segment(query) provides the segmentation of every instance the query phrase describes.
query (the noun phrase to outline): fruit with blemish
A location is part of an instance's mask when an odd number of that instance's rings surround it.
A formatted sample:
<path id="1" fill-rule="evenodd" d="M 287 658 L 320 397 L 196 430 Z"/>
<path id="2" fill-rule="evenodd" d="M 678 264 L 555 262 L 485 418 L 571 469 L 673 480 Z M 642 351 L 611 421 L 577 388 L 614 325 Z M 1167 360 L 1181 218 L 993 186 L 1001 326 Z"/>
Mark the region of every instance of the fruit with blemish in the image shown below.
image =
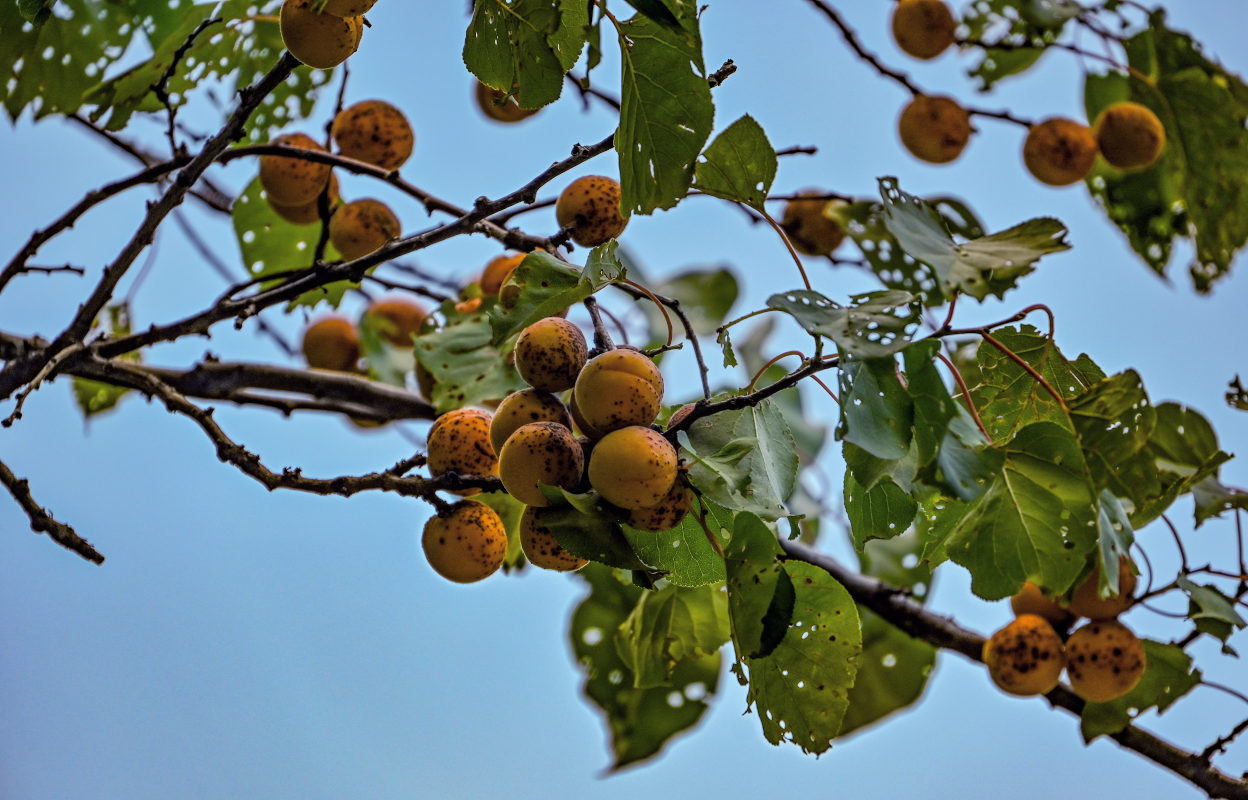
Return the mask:
<path id="1" fill-rule="evenodd" d="M 1088 126 L 1067 118 L 1054 117 L 1031 126 L 1024 142 L 1023 157 L 1026 168 L 1038 181 L 1051 186 L 1065 186 L 1076 182 L 1086 177 L 1094 166 L 1098 149 L 1095 137 Z"/>
<path id="2" fill-rule="evenodd" d="M 319 192 L 317 197 L 310 202 L 291 206 L 284 205 L 267 198 L 271 208 L 278 216 L 294 224 L 309 224 L 321 221 L 319 205 Z M 327 199 L 328 213 L 332 214 L 341 202 L 337 177 L 331 173 L 329 178 Z"/>
<path id="3" fill-rule="evenodd" d="M 809 188 L 798 193 L 798 197 L 788 202 L 784 209 L 780 224 L 796 250 L 806 255 L 819 256 L 830 255 L 845 239 L 845 231 L 836 213 L 837 209 L 847 204 L 843 200 L 824 198 L 825 192 Z"/>
<path id="4" fill-rule="evenodd" d="M 1064 626 L 1073 620 L 1073 615 L 1054 600 L 1045 595 L 1037 584 L 1030 582 L 1025 582 L 1019 593 L 1010 598 L 1011 607 L 1015 615 L 1032 614 L 1040 616 L 1056 626 L 1060 625 Z"/>
<path id="5" fill-rule="evenodd" d="M 344 205 L 336 211 L 329 224 L 330 242 L 346 261 L 352 261 L 375 252 L 402 232 L 399 220 L 387 205 L 375 199 L 361 199 Z"/>
<path id="6" fill-rule="evenodd" d="M 627 221 L 620 212 L 620 183 L 606 176 L 585 176 L 575 180 L 563 190 L 556 202 L 556 219 L 561 228 L 571 228 L 571 240 L 586 247 L 595 247 L 619 236 L 626 226 Z"/>
<path id="7" fill-rule="evenodd" d="M 572 426 L 572 419 L 567 409 L 558 397 L 546 391 L 531 388 L 511 393 L 503 399 L 495 411 L 490 433 L 492 443 L 496 451 L 500 453 L 508 437 L 519 428 L 528 423 L 545 421 L 558 423 L 570 430 Z"/>
<path id="8" fill-rule="evenodd" d="M 963 151 L 972 132 L 969 113 L 951 97 L 918 95 L 903 109 L 898 122 L 899 137 L 906 149 L 918 158 L 929 163 L 942 164 L 955 160 Z"/>
<path id="9" fill-rule="evenodd" d="M 1118 577 L 1117 594 L 1106 597 L 1100 596 L 1100 567 L 1099 562 L 1087 577 L 1072 593 L 1068 607 L 1071 612 L 1079 616 L 1095 620 L 1113 618 L 1126 611 L 1132 604 L 1137 578 L 1133 571 L 1131 562 L 1124 556 L 1120 556 L 1118 562 Z"/>
<path id="10" fill-rule="evenodd" d="M 1093 702 L 1105 702 L 1121 697 L 1137 685 L 1146 668 L 1146 657 L 1142 642 L 1123 624 L 1114 620 L 1094 620 L 1073 632 L 1066 643 L 1067 664 L 1066 669 L 1072 690 L 1083 699 Z"/>
<path id="11" fill-rule="evenodd" d="M 543 516 L 551 512 L 547 509 L 528 505 L 522 513 L 519 524 L 519 535 L 522 549 L 529 562 L 540 568 L 558 571 L 575 571 L 585 566 L 589 561 L 573 555 L 561 546 L 547 526 L 543 522 Z"/>
<path id="12" fill-rule="evenodd" d="M 361 354 L 358 332 L 354 324 L 348 319 L 338 316 L 329 316 L 316 321 L 305 330 L 301 346 L 302 352 L 309 367 L 319 369 L 352 372 L 356 371 Z"/>
<path id="13" fill-rule="evenodd" d="M 656 504 L 631 510 L 627 524 L 636 529 L 654 532 L 666 531 L 678 525 L 688 513 L 691 507 L 690 491 L 684 483 L 677 479 L 669 490 Z"/>
<path id="14" fill-rule="evenodd" d="M 575 401 L 579 414 L 592 429 L 605 433 L 625 427 L 650 425 L 659 413 L 665 382 L 659 370 L 649 358 L 636 350 L 618 348 L 603 353 L 586 363 L 575 383 Z"/>
<path id="15" fill-rule="evenodd" d="M 893 36 L 899 48 L 904 52 L 916 58 L 926 60 L 935 58 L 954 43 L 957 24 L 949 7 L 943 0 L 901 0 L 894 10 L 891 23 Z"/>
<path id="16" fill-rule="evenodd" d="M 372 164 L 387 170 L 398 169 L 410 156 L 414 146 L 414 133 L 405 115 L 393 105 L 381 100 L 367 100 L 355 104 L 339 112 L 333 122 L 331 133 L 341 155 Z"/>
<path id="17" fill-rule="evenodd" d="M 326 0 L 322 12 L 341 17 L 353 17 L 365 14 L 376 4 L 377 0 Z"/>
<path id="18" fill-rule="evenodd" d="M 329 69 L 341 64 L 358 49 L 362 37 L 363 23 L 359 16 L 343 17 L 328 13 L 320 13 L 315 10 L 314 0 L 285 0 L 280 12 L 279 26 L 284 46 L 302 63 L 317 69 Z"/>
<path id="19" fill-rule="evenodd" d="M 1061 639 L 1047 620 L 1035 614 L 1022 614 L 990 637 L 983 646 L 982 658 L 994 683 L 1005 692 L 1021 696 L 1045 694 L 1057 686 L 1066 658 Z"/>
<path id="20" fill-rule="evenodd" d="M 478 282 L 483 295 L 498 295 L 503 284 L 525 257 L 526 253 L 510 253 L 497 256 L 488 262 Z"/>
<path id="21" fill-rule="evenodd" d="M 403 298 L 384 298 L 373 302 L 364 313 L 364 317 L 383 341 L 395 347 L 411 349 L 413 337 L 419 334 L 428 313 L 419 303 Z"/>
<path id="22" fill-rule="evenodd" d="M 331 174 L 331 165 L 292 156 L 262 155 L 259 160 L 259 180 L 270 204 L 286 206 L 303 206 L 309 203 L 315 204 L 318 197 L 328 184 Z M 308 135 L 301 133 L 289 133 L 277 137 L 268 144 L 285 145 L 302 149 L 325 152 L 324 148 Z"/>
<path id="23" fill-rule="evenodd" d="M 541 421 L 524 424 L 508 436 L 499 455 L 499 476 L 508 493 L 525 504 L 533 506 L 546 506 L 547 502 L 539 488 L 539 484 L 575 491 L 584 470 L 584 461 L 582 448 L 568 427 L 556 422 Z"/>
<path id="24" fill-rule="evenodd" d="M 429 519 L 423 529 L 422 546 L 430 566 L 441 576 L 457 583 L 469 583 L 479 581 L 494 573 L 502 564 L 507 550 L 507 533 L 502 521 L 493 509 L 476 501 L 462 500 L 448 510 Z"/>
<path id="25" fill-rule="evenodd" d="M 1165 133 L 1163 125 L 1155 113 L 1142 104 L 1124 101 L 1110 105 L 1101 111 L 1093 126 L 1093 133 L 1100 151 L 1107 162 L 1120 169 L 1140 169 L 1152 165 L 1159 158 L 1165 143 Z"/>
<path id="26" fill-rule="evenodd" d="M 678 459 L 676 450 L 662 435 L 647 427 L 631 426 L 612 431 L 596 443 L 592 452 L 589 465 L 589 483 L 609 502 L 623 509 L 633 510 L 653 507 L 661 502 L 672 488 L 677 476 Z"/>
<path id="27" fill-rule="evenodd" d="M 532 387 L 550 392 L 559 392 L 573 387 L 587 359 L 588 347 L 584 335 L 576 325 L 559 317 L 548 317 L 531 324 L 523 330 L 517 339 L 514 350 L 516 368 L 522 379 Z"/>
<path id="28" fill-rule="evenodd" d="M 493 415 L 481 409 L 464 408 L 450 411 L 438 417 L 428 432 L 426 451 L 428 467 L 433 478 L 452 471 L 461 475 L 484 476 L 499 475 L 499 460 L 490 441 L 489 430 Z M 477 494 L 480 490 L 475 487 L 456 492 L 462 495 Z"/>
<path id="29" fill-rule="evenodd" d="M 537 113 L 541 109 L 526 109 L 519 106 L 515 99 L 502 90 L 494 89 L 478 81 L 474 91 L 476 102 L 482 113 L 492 120 L 503 123 L 513 123 L 521 121 Z"/>

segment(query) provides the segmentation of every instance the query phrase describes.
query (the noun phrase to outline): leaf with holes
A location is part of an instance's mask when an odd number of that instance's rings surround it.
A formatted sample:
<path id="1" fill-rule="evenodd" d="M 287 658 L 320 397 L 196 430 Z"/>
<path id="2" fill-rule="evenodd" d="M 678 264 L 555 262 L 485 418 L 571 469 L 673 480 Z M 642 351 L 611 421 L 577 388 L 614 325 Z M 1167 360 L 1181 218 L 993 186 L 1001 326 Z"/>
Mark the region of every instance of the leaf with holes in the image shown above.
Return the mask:
<path id="1" fill-rule="evenodd" d="M 443 310 L 451 321 L 436 331 L 415 337 L 414 353 L 416 358 L 433 377 L 435 386 L 431 401 L 439 413 L 505 397 L 509 393 L 526 387 L 514 367 L 505 361 L 501 352 L 490 343 L 492 334 L 490 323 L 482 312 L 466 316 L 455 315 L 452 303 L 446 302 Z"/>
<path id="2" fill-rule="evenodd" d="M 682 588 L 668 586 L 644 594 L 618 631 L 616 638 L 617 651 L 633 674 L 635 687 L 667 686 L 678 663 L 690 659 L 701 659 L 716 653 L 730 638 L 727 596 L 719 587 Z"/>
<path id="3" fill-rule="evenodd" d="M 765 657 L 778 646 L 788 627 L 793 609 L 794 587 L 778 558 L 782 554 L 775 534 L 753 513 L 740 513 L 735 518 L 732 538 L 725 550 L 726 580 L 732 635 L 739 658 Z"/>
<path id="4" fill-rule="evenodd" d="M 1201 487 L 1201 493 L 1196 499 L 1196 519 L 1198 526 L 1207 516 L 1201 514 L 1217 506 L 1211 503 L 1220 494 L 1213 485 L 1202 483 L 1212 477 L 1215 483 L 1219 466 L 1230 459 L 1230 455 L 1220 450 L 1216 435 L 1206 418 L 1197 411 L 1169 401 L 1155 406 L 1155 426 L 1145 454 L 1156 466 L 1160 484 L 1156 491 L 1139 498 L 1144 505 L 1131 515 L 1137 527 L 1159 516 L 1181 495 Z"/>
<path id="5" fill-rule="evenodd" d="M 892 290 L 878 291 L 852 296 L 850 306 L 842 306 L 818 292 L 807 290 L 794 290 L 769 296 L 766 306 L 791 314 L 809 333 L 828 336 L 846 353 L 862 358 L 873 358 L 890 355 L 906 347 L 919 327 L 921 320 L 921 306 L 916 297 L 907 292 Z"/>
<path id="6" fill-rule="evenodd" d="M 1046 51 L 1046 46 L 1060 36 L 1066 22 L 1085 10 L 1080 4 L 1071 0 L 1026 0 L 1020 3 L 1015 0 L 981 0 L 968 6 L 960 20 L 969 30 L 968 40 L 985 42 L 979 62 L 967 72 L 968 76 L 981 80 L 980 91 L 988 91 L 1000 80 L 1027 71 Z"/>
<path id="7" fill-rule="evenodd" d="M 1145 456 L 1141 456 L 1152 436 L 1157 418 L 1138 375 L 1133 369 L 1096 383 L 1069 404 L 1070 418 L 1078 435 L 1092 476 L 1097 486 L 1129 501 L 1132 508 L 1142 508 L 1160 489 L 1160 480 L 1155 463 Z"/>
<path id="8" fill-rule="evenodd" d="M 895 360 L 890 357 L 867 359 L 842 359 L 839 379 L 840 397 L 840 422 L 837 432 L 837 438 L 856 445 L 879 459 L 893 460 L 905 457 L 909 451 L 912 437 L 913 404 L 910 396 L 899 380 Z"/>
<path id="9" fill-rule="evenodd" d="M 958 524 L 944 544 L 951 559 L 971 572 L 973 593 L 986 600 L 998 600 L 1017 593 L 1026 580 L 1064 593 L 1080 574 L 1097 541 L 1097 512 L 1093 488 L 1076 438 L 1070 431 L 1046 421 L 1024 426 L 1007 445 L 999 448 L 1004 458 L 1003 468 Z"/>
<path id="10" fill-rule="evenodd" d="M 696 16 L 683 20 L 680 28 L 666 27 L 639 15 L 620 24 L 618 32 L 622 63 L 622 86 L 620 119 L 614 142 L 618 154 L 621 185 L 621 210 L 625 217 L 633 213 L 648 214 L 657 209 L 673 208 L 686 194 L 693 180 L 696 161 L 712 129 L 714 111 L 702 55 L 702 46 Z"/>
<path id="11" fill-rule="evenodd" d="M 890 479 L 884 477 L 869 490 L 862 487 L 848 470 L 845 474 L 844 487 L 845 510 L 850 526 L 851 539 L 856 550 L 861 551 L 868 541 L 879 539 L 890 539 L 904 533 L 914 518 L 917 506 L 913 498 Z"/>
<path id="12" fill-rule="evenodd" d="M 1103 735 L 1111 735 L 1123 730 L 1137 716 L 1154 707 L 1160 715 L 1202 681 L 1201 671 L 1193 669 L 1191 658 L 1180 647 L 1143 639 L 1146 667 L 1139 683 L 1131 691 L 1119 698 L 1106 702 L 1089 702 L 1085 704 L 1081 716 L 1081 732 L 1085 743 Z"/>
<path id="13" fill-rule="evenodd" d="M 799 460 L 792 434 L 789 430 L 782 411 L 771 401 L 765 400 L 755 406 L 722 412 L 697 420 L 689 429 L 680 433 L 681 443 L 695 461 L 689 471 L 690 481 L 711 501 L 733 511 L 751 511 L 767 519 L 775 519 L 785 514 L 784 501 L 792 492 L 796 483 Z"/>
<path id="14" fill-rule="evenodd" d="M 695 170 L 695 187 L 704 193 L 745 204 L 762 211 L 777 169 L 777 157 L 762 128 L 750 115 L 744 115 L 718 135 L 702 156 Z"/>
<path id="15" fill-rule="evenodd" d="M 633 675 L 616 650 L 615 633 L 630 615 L 644 593 L 642 589 L 619 579 L 615 571 L 597 564 L 590 564 L 577 574 L 589 583 L 590 591 L 573 612 L 569 633 L 574 656 L 585 674 L 583 690 L 587 698 L 603 712 L 610 732 L 613 761 L 611 769 L 616 770 L 658 754 L 672 737 L 695 726 L 707 708 L 707 701 L 717 692 L 721 667 L 721 656 L 717 653 L 698 659 L 684 659 L 676 665 L 667 686 L 644 689 L 633 688 Z"/>
<path id="16" fill-rule="evenodd" d="M 512 93 L 520 107 L 533 109 L 551 103 L 560 96 L 565 74 L 577 60 L 584 43 L 588 16 L 586 4 L 574 0 L 483 0 L 474 4 L 472 20 L 467 30 L 462 53 L 466 66 L 480 81 L 491 87 Z"/>
<path id="17" fill-rule="evenodd" d="M 935 459 L 951 422 L 958 414 L 959 407 L 949 392 L 936 366 L 935 360 L 940 351 L 940 342 L 933 340 L 912 343 L 902 352 L 906 378 L 906 387 L 913 399 L 914 409 L 914 438 L 918 448 L 918 459 L 921 467 L 927 466 Z"/>
<path id="18" fill-rule="evenodd" d="M 625 525 L 622 533 L 641 560 L 654 569 L 664 573 L 664 577 L 674 585 L 685 587 L 695 587 L 724 580 L 725 576 L 723 557 L 717 551 L 697 518 L 698 504 L 692 509 L 678 525 L 665 531 L 654 532 L 635 529 Z M 733 515 L 727 509 L 702 501 L 707 509 L 706 523 L 713 535 L 720 537 L 720 546 L 730 535 Z"/>

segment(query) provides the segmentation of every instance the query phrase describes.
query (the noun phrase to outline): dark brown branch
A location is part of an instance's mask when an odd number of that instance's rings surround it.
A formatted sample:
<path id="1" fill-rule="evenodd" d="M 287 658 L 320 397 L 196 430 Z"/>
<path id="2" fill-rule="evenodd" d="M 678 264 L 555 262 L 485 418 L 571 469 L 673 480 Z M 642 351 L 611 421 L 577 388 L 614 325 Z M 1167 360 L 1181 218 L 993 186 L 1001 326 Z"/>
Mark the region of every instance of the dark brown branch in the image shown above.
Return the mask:
<path id="1" fill-rule="evenodd" d="M 92 545 L 81 537 L 69 526 L 54 519 L 51 513 L 37 503 L 31 495 L 27 481 L 16 476 L 7 465 L 0 461 L 0 481 L 23 509 L 31 521 L 31 530 L 37 533 L 46 533 L 57 543 L 63 547 L 96 564 L 102 564 L 105 559 Z"/>

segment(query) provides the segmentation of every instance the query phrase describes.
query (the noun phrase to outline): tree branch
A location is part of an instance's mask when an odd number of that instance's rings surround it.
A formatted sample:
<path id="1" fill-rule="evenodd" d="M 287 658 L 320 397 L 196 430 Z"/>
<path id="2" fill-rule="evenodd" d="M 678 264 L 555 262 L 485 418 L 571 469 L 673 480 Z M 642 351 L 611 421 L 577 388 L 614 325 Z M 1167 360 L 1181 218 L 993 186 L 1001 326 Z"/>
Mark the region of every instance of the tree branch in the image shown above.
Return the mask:
<path id="1" fill-rule="evenodd" d="M 63 547 L 96 564 L 102 564 L 105 559 L 91 544 L 81 537 L 69 526 L 54 519 L 50 512 L 36 502 L 31 495 L 27 481 L 16 476 L 7 465 L 0 461 L 0 481 L 23 509 L 31 520 L 31 529 L 37 533 L 46 533 L 57 543 Z"/>

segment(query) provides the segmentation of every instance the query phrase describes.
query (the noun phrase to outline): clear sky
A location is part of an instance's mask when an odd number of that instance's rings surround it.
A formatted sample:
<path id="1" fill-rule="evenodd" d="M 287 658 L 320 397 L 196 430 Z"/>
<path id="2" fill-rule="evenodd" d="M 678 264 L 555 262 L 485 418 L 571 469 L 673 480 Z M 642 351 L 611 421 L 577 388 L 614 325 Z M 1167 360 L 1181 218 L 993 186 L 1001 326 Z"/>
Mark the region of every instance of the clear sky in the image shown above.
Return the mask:
<path id="1" fill-rule="evenodd" d="M 441 581 L 424 562 L 417 539 L 429 508 L 418 501 L 374 494 L 345 499 L 269 492 L 218 460 L 195 425 L 135 396 L 85 426 L 62 379 L 33 394 L 18 425 L 0 432 L 0 454 L 45 504 L 109 556 L 96 568 L 32 533 L 17 506 L 0 496 L 0 797 L 10 800 L 146 798 L 410 798 L 716 796 L 986 797 L 1199 797 L 1188 785 L 1105 740 L 1084 748 L 1074 717 L 996 691 L 979 665 L 943 654 L 921 704 L 815 758 L 768 745 L 730 674 L 700 728 L 673 741 L 660 759 L 610 778 L 603 720 L 578 696 L 581 679 L 565 639 L 569 613 L 585 590 L 578 578 L 532 570 L 466 587 Z M 898 175 L 908 192 L 960 194 L 994 231 L 1035 216 L 1057 216 L 1070 227 L 1074 251 L 1048 259 L 1005 302 L 958 308 L 964 324 L 994 320 L 1036 301 L 1054 307 L 1059 345 L 1070 355 L 1086 350 L 1109 373 L 1137 366 L 1154 401 L 1178 399 L 1205 412 L 1232 453 L 1248 448 L 1248 415 L 1225 408 L 1226 381 L 1248 371 L 1243 345 L 1248 262 L 1209 297 L 1196 296 L 1185 275 L 1186 250 L 1176 254 L 1171 285 L 1157 279 L 1130 252 L 1081 188 L 1044 189 L 1023 173 L 1020 129 L 986 120 L 960 160 L 947 168 L 922 165 L 901 150 L 893 126 L 906 94 L 852 57 L 832 27 L 802 1 L 710 0 L 702 21 L 709 67 L 732 57 L 740 69 L 716 93 L 716 131 L 748 111 L 764 126 L 774 146 L 816 145 L 818 155 L 783 159 L 775 191 L 816 186 L 859 196 L 874 195 L 877 175 Z M 612 130 L 611 116 L 596 107 L 586 113 L 574 92 L 519 127 L 484 122 L 469 100 L 471 81 L 460 60 L 465 3 L 380 0 L 351 69 L 348 101 L 382 97 L 408 113 L 418 137 L 406 178 L 461 205 L 516 188 L 579 142 L 597 141 Z M 0 251 L 10 253 L 87 191 L 133 171 L 133 163 L 69 125 L 26 118 L 0 129 Z M 622 241 L 653 276 L 706 265 L 730 264 L 742 278 L 744 311 L 800 280 L 775 237 L 721 201 L 695 197 L 674 211 L 631 221 Z M 309 476 L 355 474 L 387 467 L 414 450 L 397 432 L 362 433 L 337 418 L 282 418 L 268 411 L 219 408 L 222 426 L 273 466 L 300 465 Z M 151 272 L 132 298 L 137 326 L 169 321 L 201 307 L 225 286 L 170 224 L 156 242 Z M 973 102 L 1030 117 L 1082 114 L 1079 60 L 1051 52 L 1035 72 Z M 19 278 L 0 298 L 0 331 L 58 333 L 86 290 L 81 278 L 37 275 Z M 839 2 L 869 48 L 931 89 L 969 97 L 968 57 L 948 54 L 928 65 L 906 59 L 887 38 L 887 2 Z M 42 252 L 38 261 L 99 267 L 110 259 L 150 195 L 138 191 L 92 214 Z M 1173 25 L 1191 30 L 1230 68 L 1248 73 L 1242 41 L 1248 10 L 1233 0 L 1173 3 Z M 1248 706 L 1200 688 L 1189 701 L 1144 725 L 1196 751 L 1248 714 Z M 237 333 L 227 323 L 210 340 L 180 341 L 146 354 L 150 363 L 187 366 L 203 356 L 293 363 L 250 325 Z M 965 571 L 948 564 L 937 573 L 934 607 L 985 633 L 1006 622 L 1009 608 L 972 599 Z M 416 264 L 465 279 L 498 250 L 476 236 L 417 254 Z M 1215 522 L 1189 537 L 1193 560 L 1227 560 L 1234 551 L 1231 526 Z M 416 205 L 359 179 L 343 177 L 343 194 L 391 199 L 408 232 L 430 224 Z M 190 206 L 186 213 L 220 256 L 237 264 L 237 247 L 227 221 Z M 835 298 L 875 287 L 865 276 L 812 263 L 815 286 Z M 1210 678 L 1242 684 L 1243 666 L 1200 646 Z M 1155 564 L 1174 568 L 1168 533 L 1156 526 L 1139 533 Z M 670 360 L 671 402 L 693 393 L 684 354 Z M 1176 629 L 1140 609 L 1127 618 L 1155 638 L 1168 639 Z M 237 164 L 214 175 L 235 190 L 251 179 L 255 164 Z M 554 232 L 553 213 L 538 212 L 519 218 L 533 232 Z M 1248 768 L 1248 746 L 1241 741 L 1222 763 L 1233 774 Z M 831 425 L 837 412 L 829 399 L 811 391 L 806 398 Z M 1225 482 L 1248 486 L 1248 461 L 1224 468 Z M 269 319 L 295 340 L 304 321 L 297 315 Z M 305 131 L 319 132 L 332 101 L 328 94 Z M 579 171 L 615 174 L 610 154 Z M 617 82 L 614 58 L 597 72 L 605 88 Z M 838 447 L 824 465 L 839 487 Z M 155 148 L 161 128 L 138 126 Z M 822 545 L 848 557 L 832 533 Z M 1189 506 L 1174 514 L 1188 528 Z"/>

